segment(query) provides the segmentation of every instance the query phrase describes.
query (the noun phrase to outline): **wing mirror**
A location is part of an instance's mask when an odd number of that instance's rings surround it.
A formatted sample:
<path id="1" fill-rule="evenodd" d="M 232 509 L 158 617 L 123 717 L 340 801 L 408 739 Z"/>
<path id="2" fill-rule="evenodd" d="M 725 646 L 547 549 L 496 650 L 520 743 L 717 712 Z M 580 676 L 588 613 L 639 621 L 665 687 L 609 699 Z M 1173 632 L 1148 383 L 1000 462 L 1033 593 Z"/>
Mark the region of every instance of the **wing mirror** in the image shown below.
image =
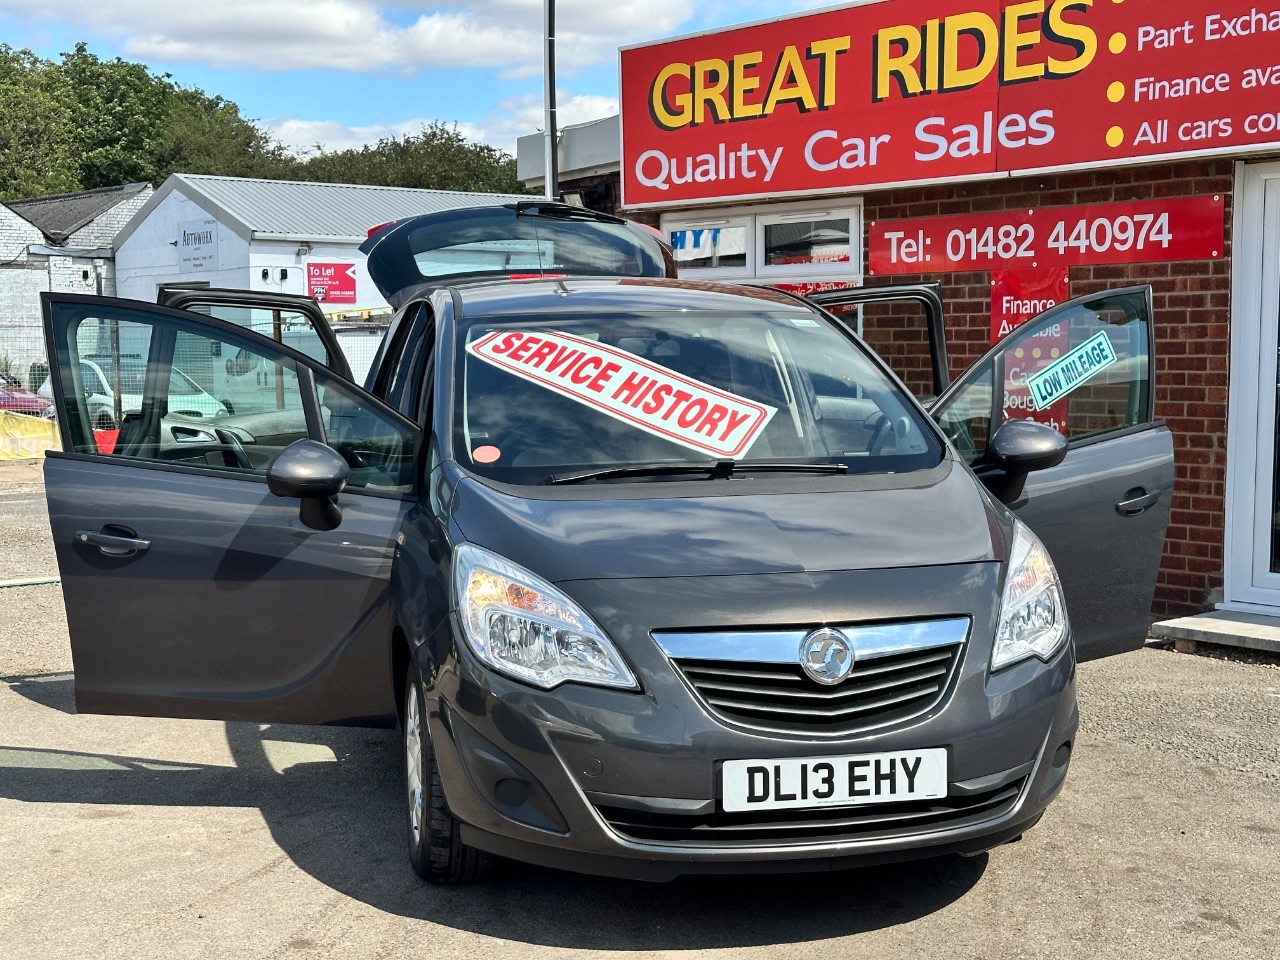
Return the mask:
<path id="1" fill-rule="evenodd" d="M 267 473 L 268 489 L 277 496 L 300 499 L 299 519 L 307 527 L 321 531 L 334 530 L 341 523 L 342 513 L 334 498 L 344 490 L 351 470 L 345 460 L 333 449 L 316 441 L 305 439 L 294 442 L 279 453 L 269 465 Z"/>
<path id="2" fill-rule="evenodd" d="M 988 449 L 988 462 L 1001 471 L 1000 476 L 993 478 L 988 485 L 994 495 L 1004 503 L 1012 503 L 1022 495 L 1027 474 L 1056 466 L 1062 462 L 1068 451 L 1068 443 L 1065 437 L 1054 428 L 1031 420 L 1011 420 L 997 430 Z"/>

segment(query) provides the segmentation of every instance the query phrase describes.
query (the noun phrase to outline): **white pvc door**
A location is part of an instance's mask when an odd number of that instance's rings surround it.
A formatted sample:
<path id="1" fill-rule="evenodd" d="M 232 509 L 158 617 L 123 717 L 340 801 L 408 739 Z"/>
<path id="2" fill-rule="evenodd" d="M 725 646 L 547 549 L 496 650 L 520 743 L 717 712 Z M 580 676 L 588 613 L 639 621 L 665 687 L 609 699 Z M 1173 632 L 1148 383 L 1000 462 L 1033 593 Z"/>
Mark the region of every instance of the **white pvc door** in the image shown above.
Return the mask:
<path id="1" fill-rule="evenodd" d="M 1232 323 L 1232 366 L 1230 392 L 1225 607 L 1269 613 L 1260 607 L 1280 608 L 1280 486 L 1277 481 L 1280 427 L 1280 405 L 1276 404 L 1280 381 L 1280 164 L 1244 166 L 1239 177 L 1235 208 L 1240 219 L 1235 236 Z"/>

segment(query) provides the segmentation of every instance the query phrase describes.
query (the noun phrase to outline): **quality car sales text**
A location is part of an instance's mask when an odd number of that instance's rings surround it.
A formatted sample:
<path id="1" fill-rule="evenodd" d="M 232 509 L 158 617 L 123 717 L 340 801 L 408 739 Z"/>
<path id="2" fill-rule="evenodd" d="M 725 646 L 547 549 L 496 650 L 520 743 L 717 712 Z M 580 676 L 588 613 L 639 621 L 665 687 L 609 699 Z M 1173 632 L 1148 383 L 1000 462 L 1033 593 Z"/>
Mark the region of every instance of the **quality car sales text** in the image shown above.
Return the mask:
<path id="1" fill-rule="evenodd" d="M 1098 41 L 1093 29 L 1067 19 L 1067 13 L 1087 11 L 1092 0 L 1033 0 L 1005 8 L 1000 23 L 985 13 L 974 12 L 933 19 L 921 26 L 906 24 L 879 29 L 873 47 L 873 101 L 885 101 L 896 91 L 904 98 L 969 89 L 997 73 L 1001 84 L 1070 76 L 1084 70 L 1097 55 Z M 760 72 L 764 51 L 744 51 L 729 57 L 669 63 L 658 72 L 649 91 L 650 113 L 656 125 L 666 130 L 767 117 L 787 103 L 804 112 L 825 111 L 837 104 L 840 59 L 850 53 L 851 34 L 784 47 L 770 76 Z M 997 144 L 1006 149 L 1047 145 L 1055 136 L 1052 110 L 1036 110 L 1028 116 L 1014 113 L 998 118 L 989 110 L 976 122 L 949 125 L 945 116 L 928 117 L 916 126 L 916 160 L 923 162 L 993 153 Z M 716 152 L 674 157 L 654 148 L 637 159 L 636 178 L 647 186 L 667 190 L 670 184 L 756 178 L 771 181 L 785 148 L 762 149 L 745 140 L 739 146 L 719 145 Z M 814 132 L 804 147 L 805 161 L 815 172 L 878 166 L 882 149 L 893 135 L 847 136 L 832 128 Z M 961 64 L 961 51 L 964 38 L 982 37 L 977 63 Z M 817 83 L 810 78 L 809 65 L 817 65 Z"/>

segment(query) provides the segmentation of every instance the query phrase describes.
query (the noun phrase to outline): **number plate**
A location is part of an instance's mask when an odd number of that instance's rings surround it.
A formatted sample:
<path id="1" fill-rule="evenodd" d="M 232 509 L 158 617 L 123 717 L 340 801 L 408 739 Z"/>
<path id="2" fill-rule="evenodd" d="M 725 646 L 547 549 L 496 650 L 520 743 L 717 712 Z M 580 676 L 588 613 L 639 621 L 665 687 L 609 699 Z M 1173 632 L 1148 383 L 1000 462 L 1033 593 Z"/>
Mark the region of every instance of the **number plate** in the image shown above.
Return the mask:
<path id="1" fill-rule="evenodd" d="M 948 789 L 946 749 L 938 749 L 818 758 L 725 761 L 723 765 L 723 807 L 726 812 L 810 808 L 910 801 L 946 797 Z"/>

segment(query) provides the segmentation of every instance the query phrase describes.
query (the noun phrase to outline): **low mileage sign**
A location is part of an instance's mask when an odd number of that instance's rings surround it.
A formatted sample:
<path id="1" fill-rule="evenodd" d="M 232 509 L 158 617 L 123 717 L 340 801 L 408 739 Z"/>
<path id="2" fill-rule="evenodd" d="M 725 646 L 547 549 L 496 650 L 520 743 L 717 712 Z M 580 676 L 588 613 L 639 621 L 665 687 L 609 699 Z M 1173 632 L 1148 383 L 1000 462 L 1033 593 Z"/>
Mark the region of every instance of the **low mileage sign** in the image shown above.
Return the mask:
<path id="1" fill-rule="evenodd" d="M 1213 259 L 1223 256 L 1224 226 L 1224 203 L 1221 195 L 1167 200 L 1152 200 L 911 220 L 873 222 L 869 226 L 869 272 L 874 275 L 940 272 L 1005 268 Z"/>

